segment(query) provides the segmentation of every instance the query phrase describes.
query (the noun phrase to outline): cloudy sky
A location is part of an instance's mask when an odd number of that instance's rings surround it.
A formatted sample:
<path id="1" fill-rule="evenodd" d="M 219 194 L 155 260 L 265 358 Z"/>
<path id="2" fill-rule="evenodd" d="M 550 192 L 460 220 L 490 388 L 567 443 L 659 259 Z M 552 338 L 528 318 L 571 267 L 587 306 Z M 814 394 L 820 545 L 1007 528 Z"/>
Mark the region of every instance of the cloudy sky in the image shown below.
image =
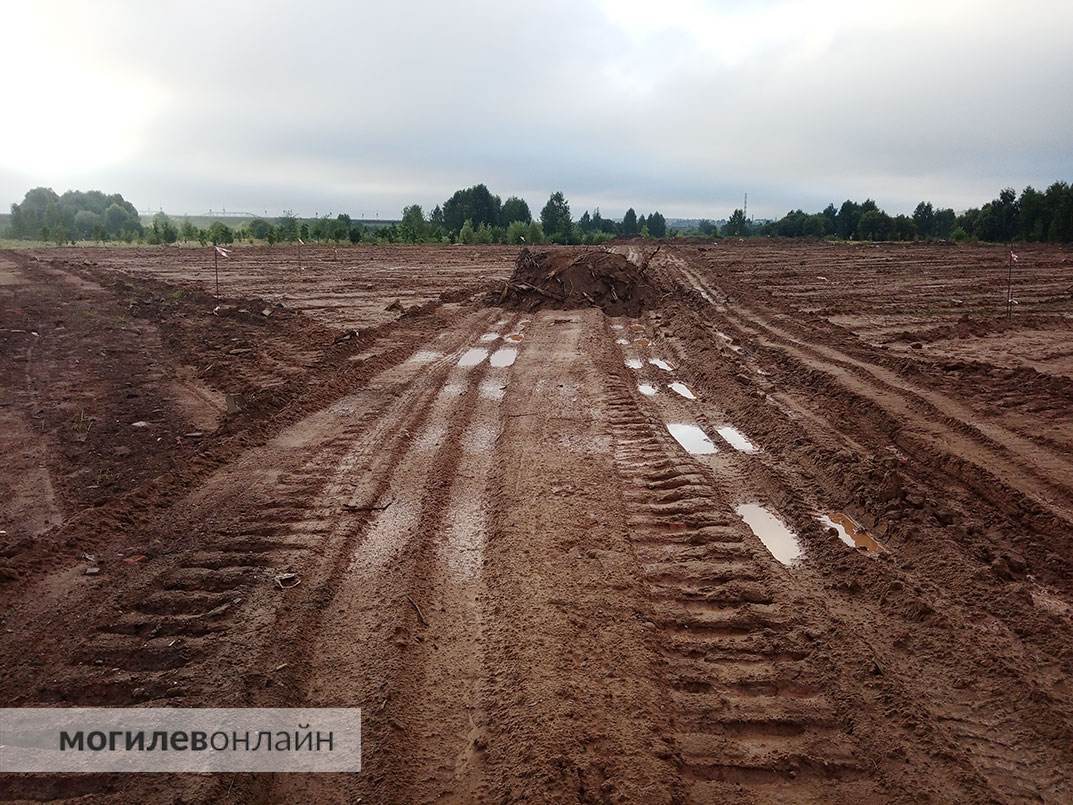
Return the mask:
<path id="1" fill-rule="evenodd" d="M 537 211 L 552 190 L 563 189 L 576 215 L 593 206 L 618 216 L 629 206 L 684 217 L 726 217 L 748 191 L 751 213 L 765 217 L 871 195 L 890 212 L 909 211 L 922 198 L 960 209 L 991 199 L 1000 188 L 1073 179 L 1073 2 L 1066 0 L 901 0 L 879 4 L 860 0 L 659 0 L 574 0 L 443 2 L 213 2 L 0 0 L 5 119 L 0 127 L 0 203 L 5 207 L 36 185 L 121 192 L 140 208 L 195 213 L 216 209 L 395 217 L 407 202 L 433 206 L 459 187 L 482 181 L 502 197 L 518 193 Z"/>

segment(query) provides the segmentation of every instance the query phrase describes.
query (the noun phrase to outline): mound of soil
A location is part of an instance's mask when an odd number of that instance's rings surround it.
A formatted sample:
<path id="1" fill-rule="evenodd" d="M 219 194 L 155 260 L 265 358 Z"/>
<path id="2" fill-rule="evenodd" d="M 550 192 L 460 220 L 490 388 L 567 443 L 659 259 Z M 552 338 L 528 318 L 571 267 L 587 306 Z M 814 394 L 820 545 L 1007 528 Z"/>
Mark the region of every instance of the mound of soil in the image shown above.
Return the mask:
<path id="1" fill-rule="evenodd" d="M 621 254 L 598 250 L 561 249 L 536 252 L 524 248 L 517 257 L 515 270 L 497 300 L 498 304 L 531 311 L 541 308 L 564 309 L 595 306 L 601 308 L 610 315 L 638 315 L 642 310 L 656 302 L 659 296 L 657 289 L 646 273 L 647 261 L 640 267 Z"/>

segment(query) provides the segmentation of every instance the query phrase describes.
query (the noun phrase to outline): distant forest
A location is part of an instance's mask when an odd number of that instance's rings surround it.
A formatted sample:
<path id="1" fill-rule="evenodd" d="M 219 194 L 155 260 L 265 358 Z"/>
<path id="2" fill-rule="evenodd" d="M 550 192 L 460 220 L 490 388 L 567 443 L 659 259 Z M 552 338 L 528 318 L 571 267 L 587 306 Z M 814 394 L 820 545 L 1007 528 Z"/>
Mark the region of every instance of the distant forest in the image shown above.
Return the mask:
<path id="1" fill-rule="evenodd" d="M 1073 186 L 1057 181 L 1042 192 L 1028 186 L 1019 196 L 1012 188 L 1003 189 L 995 200 L 960 213 L 922 200 L 911 215 L 888 215 L 871 198 L 860 203 L 850 200 L 815 213 L 793 210 L 777 221 L 753 222 L 739 208 L 722 224 L 702 219 L 692 228 L 670 228 L 659 210 L 640 215 L 631 207 L 621 220 L 603 217 L 598 208 L 575 219 L 562 191 L 553 193 L 535 219 L 525 200 L 512 195 L 503 201 L 482 183 L 456 192 L 426 215 L 420 204 L 406 206 L 400 221 L 379 225 L 353 221 L 347 214 L 309 219 L 287 212 L 276 218 L 252 218 L 233 228 L 220 220 L 201 228 L 187 219 L 176 221 L 161 211 L 145 226 L 133 205 L 118 194 L 72 191 L 59 195 L 47 187 L 29 190 L 21 204 L 12 204 L 8 237 L 63 243 L 85 241 L 165 244 L 188 242 L 225 244 L 240 241 L 260 242 L 403 243 L 528 243 L 599 244 L 618 237 L 804 237 L 863 241 L 916 240 L 1073 242 Z"/>

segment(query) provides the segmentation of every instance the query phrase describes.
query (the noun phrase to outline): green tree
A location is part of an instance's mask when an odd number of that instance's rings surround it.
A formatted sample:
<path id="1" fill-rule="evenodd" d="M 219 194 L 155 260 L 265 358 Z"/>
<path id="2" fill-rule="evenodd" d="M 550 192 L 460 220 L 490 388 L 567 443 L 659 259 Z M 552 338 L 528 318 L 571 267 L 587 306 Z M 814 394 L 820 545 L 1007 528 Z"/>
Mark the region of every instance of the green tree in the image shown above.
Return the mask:
<path id="1" fill-rule="evenodd" d="M 460 228 L 458 234 L 458 241 L 465 244 L 473 244 L 476 240 L 476 236 L 473 223 L 470 219 L 466 219 Z"/>
<path id="2" fill-rule="evenodd" d="M 536 221 L 532 221 L 529 226 L 527 238 L 527 243 L 532 244 L 541 244 L 545 242 L 545 237 L 543 229 L 540 223 Z"/>
<path id="3" fill-rule="evenodd" d="M 262 218 L 255 218 L 249 222 L 248 227 L 252 237 L 259 240 L 266 240 L 271 229 L 271 224 L 266 220 Z"/>
<path id="4" fill-rule="evenodd" d="M 877 209 L 870 209 L 862 213 L 858 223 L 857 235 L 858 239 L 877 241 L 890 240 L 893 224 L 892 219 L 885 213 Z"/>
<path id="5" fill-rule="evenodd" d="M 475 231 L 475 242 L 481 244 L 491 244 L 495 239 L 494 229 L 483 222 Z"/>
<path id="6" fill-rule="evenodd" d="M 458 233 L 467 218 L 475 228 L 483 223 L 494 226 L 500 221 L 501 205 L 499 197 L 492 194 L 484 184 L 479 184 L 455 192 L 443 205 L 442 210 L 445 228 L 450 232 Z"/>
<path id="7" fill-rule="evenodd" d="M 892 239 L 902 241 L 910 241 L 915 239 L 918 232 L 916 224 L 913 218 L 901 214 L 894 217 L 891 229 L 891 235 Z"/>
<path id="8" fill-rule="evenodd" d="M 931 232 L 933 237 L 944 239 L 950 238 L 957 224 L 957 219 L 953 209 L 949 208 L 936 210 L 931 225 Z"/>
<path id="9" fill-rule="evenodd" d="M 550 197 L 540 214 L 541 224 L 545 237 L 562 242 L 569 242 L 572 234 L 572 220 L 569 205 L 561 191 L 556 191 Z"/>
<path id="10" fill-rule="evenodd" d="M 505 227 L 509 226 L 512 222 L 523 222 L 527 225 L 532 219 L 530 209 L 528 205 L 524 200 L 514 196 L 511 196 L 503 203 L 500 218 L 500 224 Z"/>
<path id="11" fill-rule="evenodd" d="M 280 239 L 284 241 L 292 242 L 296 241 L 299 235 L 299 227 L 297 219 L 292 211 L 284 211 L 282 216 L 277 219 L 277 223 Z"/>
<path id="12" fill-rule="evenodd" d="M 185 218 L 180 228 L 180 238 L 185 242 L 191 242 L 197 240 L 197 236 L 198 232 L 197 227 L 193 225 L 189 218 Z"/>
<path id="13" fill-rule="evenodd" d="M 152 230 L 155 242 L 159 244 L 173 244 L 178 238 L 178 231 L 168 215 L 161 211 L 153 215 Z"/>
<path id="14" fill-rule="evenodd" d="M 529 224 L 523 221 L 517 220 L 512 222 L 507 226 L 506 233 L 506 241 L 510 244 L 519 244 L 528 242 L 528 238 Z"/>
<path id="15" fill-rule="evenodd" d="M 724 234 L 728 236 L 743 237 L 749 235 L 749 223 L 746 219 L 742 209 L 735 209 L 724 228 Z"/>
<path id="16" fill-rule="evenodd" d="M 935 215 L 932 203 L 923 201 L 918 204 L 913 213 L 912 219 L 915 225 L 917 234 L 922 238 L 926 239 L 933 236 L 933 232 Z"/>
<path id="17" fill-rule="evenodd" d="M 856 233 L 861 216 L 863 212 L 861 205 L 849 200 L 845 200 L 841 206 L 836 216 L 837 234 L 841 239 L 851 239 Z"/>
<path id="18" fill-rule="evenodd" d="M 75 238 L 81 240 L 86 240 L 91 238 L 96 227 L 102 224 L 102 216 L 97 213 L 87 209 L 81 209 L 76 212 L 73 218 L 73 233 Z"/>
<path id="19" fill-rule="evenodd" d="M 207 231 L 208 240 L 214 245 L 229 244 L 233 242 L 234 238 L 232 230 L 226 225 L 219 221 L 214 221 L 209 227 Z"/>
<path id="20" fill-rule="evenodd" d="M 636 236 L 639 232 L 639 225 L 636 213 L 632 207 L 627 210 L 624 216 L 621 225 L 621 233 L 625 236 Z"/>
<path id="21" fill-rule="evenodd" d="M 427 223 L 420 205 L 414 204 L 404 208 L 401 222 L 398 227 L 400 238 L 403 242 L 418 243 L 425 241 L 427 231 Z"/>
<path id="22" fill-rule="evenodd" d="M 652 237 L 657 238 L 665 238 L 667 234 L 666 218 L 659 212 L 657 211 L 650 214 L 647 219 L 647 227 Z"/>

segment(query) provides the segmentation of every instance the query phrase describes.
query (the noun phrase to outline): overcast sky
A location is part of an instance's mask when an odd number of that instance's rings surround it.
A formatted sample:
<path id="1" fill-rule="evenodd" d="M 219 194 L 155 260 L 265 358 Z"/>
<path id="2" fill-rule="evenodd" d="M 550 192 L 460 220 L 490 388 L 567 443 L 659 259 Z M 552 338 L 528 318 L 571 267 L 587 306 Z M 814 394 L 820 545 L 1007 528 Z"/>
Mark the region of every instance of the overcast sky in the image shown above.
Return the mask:
<path id="1" fill-rule="evenodd" d="M 921 198 L 960 209 L 990 200 L 1000 188 L 1073 179 L 1073 1 L 899 0 L 880 4 L 857 0 L 703 2 L 699 0 L 571 0 L 446 2 L 143 2 L 0 0 L 4 119 L 0 129 L 0 202 L 6 207 L 33 185 L 121 192 L 140 208 L 197 214 L 211 209 L 396 217 L 407 202 L 432 207 L 459 187 L 483 181 L 499 196 L 522 195 L 536 213 L 552 190 L 563 189 L 577 218 L 587 207 L 618 216 L 629 206 L 677 217 L 726 217 L 748 191 L 750 214 L 777 217 L 792 208 L 821 209 L 827 202 L 871 196 L 890 212 L 910 211 Z"/>

